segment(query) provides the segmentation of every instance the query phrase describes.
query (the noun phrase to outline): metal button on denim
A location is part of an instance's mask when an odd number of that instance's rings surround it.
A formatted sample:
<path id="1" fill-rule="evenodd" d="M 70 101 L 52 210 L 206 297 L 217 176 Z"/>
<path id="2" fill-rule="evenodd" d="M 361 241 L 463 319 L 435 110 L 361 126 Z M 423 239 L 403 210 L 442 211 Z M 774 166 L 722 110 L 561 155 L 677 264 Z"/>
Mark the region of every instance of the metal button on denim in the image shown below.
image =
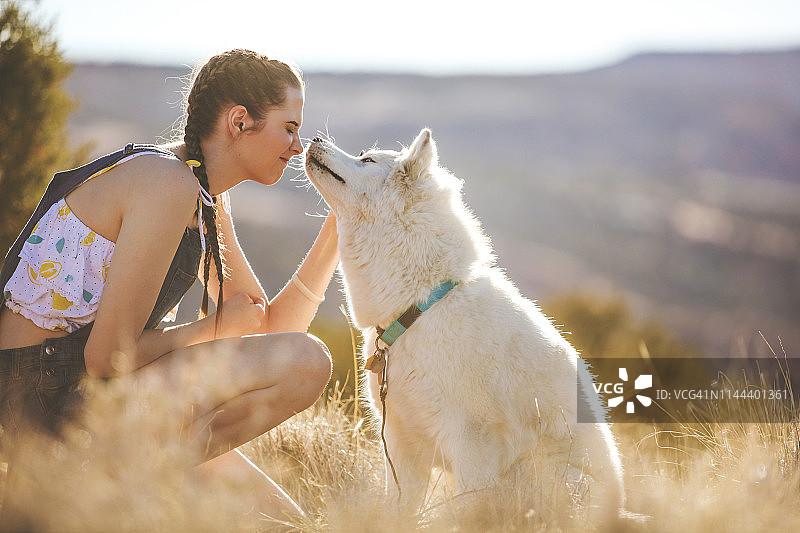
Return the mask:
<path id="1" fill-rule="evenodd" d="M 45 353 L 48 355 L 52 355 L 57 351 L 55 347 L 53 346 L 48 345 L 45 349 Z"/>
<path id="2" fill-rule="evenodd" d="M 55 370 L 51 368 L 45 371 L 45 373 L 48 377 L 52 377 L 55 373 Z"/>

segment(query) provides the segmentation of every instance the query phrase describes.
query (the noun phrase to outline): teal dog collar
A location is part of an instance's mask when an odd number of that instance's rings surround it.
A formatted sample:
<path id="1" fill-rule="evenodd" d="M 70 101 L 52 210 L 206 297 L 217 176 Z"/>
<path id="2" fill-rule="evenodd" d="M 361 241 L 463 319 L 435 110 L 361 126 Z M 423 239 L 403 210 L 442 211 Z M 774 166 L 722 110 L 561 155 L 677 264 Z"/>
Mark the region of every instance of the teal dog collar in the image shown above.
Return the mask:
<path id="1" fill-rule="evenodd" d="M 425 302 L 415 304 L 411 306 L 396 320 L 389 325 L 385 330 L 376 326 L 378 337 L 389 346 L 390 346 L 407 330 L 420 315 L 448 293 L 452 289 L 458 284 L 458 281 L 447 281 L 432 290 Z"/>

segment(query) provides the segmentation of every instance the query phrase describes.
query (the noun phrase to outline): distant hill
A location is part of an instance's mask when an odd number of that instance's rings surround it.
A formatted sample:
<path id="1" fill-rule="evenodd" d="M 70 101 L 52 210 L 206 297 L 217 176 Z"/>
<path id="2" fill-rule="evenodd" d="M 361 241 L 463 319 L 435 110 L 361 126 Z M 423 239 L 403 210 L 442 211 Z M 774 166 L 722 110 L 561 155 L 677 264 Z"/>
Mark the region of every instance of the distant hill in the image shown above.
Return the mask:
<path id="1" fill-rule="evenodd" d="M 781 52 L 729 54 L 645 54 L 607 68 L 572 74 L 503 77 L 489 76 L 430 77 L 405 75 L 306 73 L 307 93 L 303 134 L 311 138 L 317 130 L 329 132 L 344 149 L 356 152 L 373 145 L 397 149 L 397 141 L 408 144 L 421 127 L 430 126 L 439 145 L 441 162 L 464 180 L 466 197 L 495 243 L 500 263 L 527 296 L 537 299 L 571 289 L 625 293 L 640 314 L 664 321 L 685 338 L 697 342 L 713 355 L 753 353 L 764 348 L 758 330 L 774 342 L 779 335 L 789 355 L 800 355 L 800 121 L 800 50 Z M 75 143 L 94 139 L 96 155 L 131 141 L 152 142 L 166 137 L 179 112 L 182 68 L 78 64 L 66 87 L 82 102 L 69 127 Z M 320 221 L 302 214 L 323 210 L 316 194 L 287 179 L 269 189 L 244 183 L 233 192 L 239 235 L 256 270 L 272 295 L 288 277 L 312 240 Z M 324 311 L 338 314 L 332 301 Z"/>

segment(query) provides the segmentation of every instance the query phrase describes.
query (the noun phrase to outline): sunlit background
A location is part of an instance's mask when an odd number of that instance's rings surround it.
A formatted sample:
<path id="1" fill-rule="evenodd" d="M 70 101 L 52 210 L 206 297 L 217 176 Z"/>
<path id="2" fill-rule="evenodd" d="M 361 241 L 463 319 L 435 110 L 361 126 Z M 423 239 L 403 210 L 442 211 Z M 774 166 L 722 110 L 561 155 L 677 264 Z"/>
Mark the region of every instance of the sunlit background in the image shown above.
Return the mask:
<path id="1" fill-rule="evenodd" d="M 109 152 L 130 141 L 157 142 L 181 135 L 171 129 L 180 114 L 181 91 L 191 66 L 220 51 L 241 46 L 295 61 L 305 71 L 307 88 L 303 136 L 326 130 L 345 151 L 357 152 L 374 144 L 391 149 L 410 141 L 423 126 L 432 127 L 443 164 L 465 180 L 464 194 L 492 239 L 501 265 L 528 298 L 537 299 L 587 355 L 737 355 L 764 355 L 783 344 L 789 356 L 800 352 L 800 153 L 800 2 L 790 0 L 650 1 L 632 0 L 539 2 L 378 2 L 108 1 L 44 0 L 30 6 L 41 20 L 49 20 L 61 51 L 76 66 L 65 87 L 79 103 L 68 124 L 72 145 L 90 144 L 89 157 Z M 303 185 L 301 171 L 289 171 L 278 185 L 268 188 L 245 183 L 232 192 L 239 236 L 255 270 L 271 297 L 282 287 L 314 239 L 324 203 Z M 350 337 L 339 306 L 344 302 L 335 280 L 312 329 L 336 349 L 341 377 L 352 368 Z M 200 296 L 188 295 L 181 318 L 192 319 Z M 596 329 L 597 342 L 586 344 L 579 336 Z M 669 344 L 656 339 L 674 338 L 686 344 Z"/>
<path id="2" fill-rule="evenodd" d="M 191 64 L 214 52 L 241 46 L 294 59 L 306 70 L 406 72 L 441 74 L 482 72 L 505 73 L 559 72 L 598 67 L 642 51 L 746 50 L 783 48 L 800 44 L 800 3 L 792 0 L 675 0 L 664 2 L 634 0 L 496 1 L 480 2 L 407 0 L 394 2 L 362 1 L 208 1 L 188 0 L 113 2 L 105 0 L 42 0 L 41 12 L 54 18 L 56 34 L 68 58 L 75 60 L 127 61 L 158 65 Z"/>

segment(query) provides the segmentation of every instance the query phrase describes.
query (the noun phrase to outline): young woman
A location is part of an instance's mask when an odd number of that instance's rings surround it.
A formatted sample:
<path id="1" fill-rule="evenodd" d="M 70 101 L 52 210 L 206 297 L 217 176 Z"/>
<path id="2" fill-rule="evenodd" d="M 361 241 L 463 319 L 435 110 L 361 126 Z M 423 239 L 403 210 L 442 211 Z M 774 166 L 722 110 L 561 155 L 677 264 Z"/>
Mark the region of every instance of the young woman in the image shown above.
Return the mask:
<path id="1" fill-rule="evenodd" d="M 200 467 L 205 473 L 226 472 L 239 478 L 249 476 L 263 488 L 262 510 L 277 516 L 286 511 L 299 511 L 292 500 L 234 449 L 313 404 L 331 377 L 331 358 L 324 344 L 306 332 L 338 262 L 335 219 L 329 215 L 308 254 L 283 290 L 270 302 L 237 243 L 226 191 L 248 178 L 268 186 L 277 182 L 291 158 L 303 152 L 298 133 L 303 119 L 304 87 L 299 72 L 286 64 L 249 51 L 235 50 L 213 57 L 197 72 L 189 94 L 183 142 L 162 147 L 132 145 L 78 169 L 57 174 L 26 228 L 7 256 L 0 281 L 0 420 L 3 444 L 13 444 L 22 431 L 57 432 L 82 409 L 79 382 L 86 377 L 126 376 L 136 381 L 138 390 L 178 402 L 172 426 L 192 452 L 208 461 Z M 199 274 L 205 288 L 201 315 L 207 314 L 209 294 L 216 301 L 216 312 L 189 324 L 155 329 Z"/>

